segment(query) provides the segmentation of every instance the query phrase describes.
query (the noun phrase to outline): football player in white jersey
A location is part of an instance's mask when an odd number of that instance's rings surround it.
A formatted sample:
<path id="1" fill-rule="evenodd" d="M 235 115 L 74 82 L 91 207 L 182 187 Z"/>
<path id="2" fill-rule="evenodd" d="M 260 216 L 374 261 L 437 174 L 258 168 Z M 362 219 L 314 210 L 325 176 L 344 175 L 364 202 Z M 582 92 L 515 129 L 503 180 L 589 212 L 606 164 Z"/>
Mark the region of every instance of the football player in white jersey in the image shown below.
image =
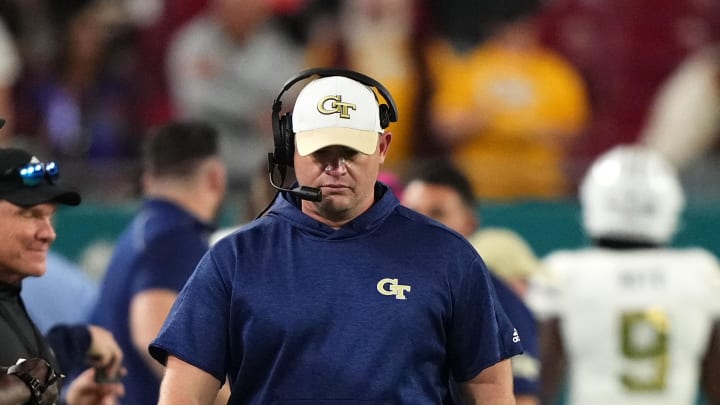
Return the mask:
<path id="1" fill-rule="evenodd" d="M 684 204 L 683 192 L 673 167 L 652 151 L 638 146 L 620 145 L 600 156 L 589 169 L 580 186 L 580 199 L 585 232 L 593 243 L 592 247 L 551 253 L 543 260 L 551 276 L 534 284 L 528 300 L 542 322 L 541 351 L 543 403 L 554 404 L 567 377 L 568 404 L 595 405 L 658 404 L 693 405 L 700 387 L 711 404 L 720 404 L 720 270 L 717 259 L 708 251 L 698 248 L 675 249 L 667 247 L 676 230 Z"/>

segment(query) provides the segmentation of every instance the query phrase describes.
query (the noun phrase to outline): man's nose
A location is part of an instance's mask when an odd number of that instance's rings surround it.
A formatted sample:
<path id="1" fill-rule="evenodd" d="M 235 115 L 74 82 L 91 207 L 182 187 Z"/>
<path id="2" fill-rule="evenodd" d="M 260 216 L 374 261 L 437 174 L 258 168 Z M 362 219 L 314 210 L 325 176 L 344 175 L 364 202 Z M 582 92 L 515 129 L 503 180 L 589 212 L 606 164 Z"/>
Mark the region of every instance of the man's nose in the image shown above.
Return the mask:
<path id="1" fill-rule="evenodd" d="M 37 236 L 38 238 L 48 242 L 48 243 L 52 243 L 56 238 L 56 233 L 53 226 L 51 218 L 43 218 L 37 232 Z"/>
<path id="2" fill-rule="evenodd" d="M 330 159 L 326 164 L 324 171 L 326 174 L 337 175 L 342 175 L 347 173 L 347 166 L 348 162 L 345 158 L 340 156 L 336 158 Z"/>

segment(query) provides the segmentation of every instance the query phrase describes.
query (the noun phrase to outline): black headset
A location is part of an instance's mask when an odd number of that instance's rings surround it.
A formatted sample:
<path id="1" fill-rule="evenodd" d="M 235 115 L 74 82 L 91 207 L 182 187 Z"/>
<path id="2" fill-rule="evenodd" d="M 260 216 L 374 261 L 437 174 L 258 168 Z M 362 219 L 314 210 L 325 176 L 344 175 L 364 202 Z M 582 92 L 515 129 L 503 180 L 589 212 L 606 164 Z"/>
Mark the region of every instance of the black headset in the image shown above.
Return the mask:
<path id="1" fill-rule="evenodd" d="M 395 102 L 389 92 L 382 84 L 368 76 L 352 70 L 336 68 L 312 68 L 303 71 L 293 78 L 289 79 L 284 85 L 273 103 L 272 112 L 272 125 L 274 144 L 274 152 L 269 156 L 271 163 L 276 165 L 280 168 L 293 166 L 295 143 L 292 125 L 292 113 L 288 112 L 280 116 L 282 105 L 281 96 L 297 82 L 313 76 L 323 77 L 332 76 L 342 76 L 359 82 L 369 87 L 375 88 L 387 104 L 379 104 L 379 111 L 380 125 L 382 129 L 387 128 L 391 122 L 397 122 L 397 108 Z"/>

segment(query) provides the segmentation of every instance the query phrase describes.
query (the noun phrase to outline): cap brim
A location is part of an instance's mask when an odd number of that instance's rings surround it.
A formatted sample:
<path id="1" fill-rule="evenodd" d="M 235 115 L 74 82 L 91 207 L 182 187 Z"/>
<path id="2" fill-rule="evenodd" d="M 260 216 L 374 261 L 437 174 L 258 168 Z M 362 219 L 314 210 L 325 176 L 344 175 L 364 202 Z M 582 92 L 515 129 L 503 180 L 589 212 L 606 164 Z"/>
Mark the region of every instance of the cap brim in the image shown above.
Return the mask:
<path id="1" fill-rule="evenodd" d="M 361 130 L 346 128 L 333 127 L 331 128 L 323 128 L 299 132 L 295 134 L 297 152 L 302 156 L 306 156 L 326 147 L 335 145 L 348 147 L 369 155 L 374 153 L 377 147 L 379 136 L 379 132 Z"/>
<path id="2" fill-rule="evenodd" d="M 16 205 L 27 207 L 47 203 L 58 203 L 73 206 L 77 206 L 82 201 L 79 193 L 73 190 L 48 184 L 49 185 L 40 185 L 36 187 L 23 187 L 3 195 L 2 199 L 6 200 Z"/>

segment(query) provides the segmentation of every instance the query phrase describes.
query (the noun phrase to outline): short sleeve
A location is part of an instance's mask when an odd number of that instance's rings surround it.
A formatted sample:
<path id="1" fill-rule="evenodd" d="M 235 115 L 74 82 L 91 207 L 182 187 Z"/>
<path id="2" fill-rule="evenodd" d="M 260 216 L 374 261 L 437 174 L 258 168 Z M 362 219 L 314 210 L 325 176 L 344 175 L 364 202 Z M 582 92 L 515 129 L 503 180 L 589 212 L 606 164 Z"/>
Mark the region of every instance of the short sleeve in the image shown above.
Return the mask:
<path id="1" fill-rule="evenodd" d="M 209 373 L 222 382 L 227 371 L 229 359 L 228 324 L 230 317 L 230 292 L 229 281 L 224 278 L 212 254 L 208 253 L 202 259 L 197 268 L 181 291 L 157 338 L 151 343 L 149 350 L 152 357 L 165 365 L 168 355 L 173 355 Z"/>
<path id="2" fill-rule="evenodd" d="M 539 351 L 538 332 L 535 318 L 521 297 L 499 278 L 491 273 L 491 278 L 499 301 L 519 335 L 523 348 L 524 354 L 512 358 L 513 379 L 514 393 L 528 395 L 537 395 L 539 391 L 540 366 L 539 361 Z"/>
<path id="3" fill-rule="evenodd" d="M 138 261 L 132 286 L 132 293 L 136 294 L 149 289 L 168 289 L 179 292 L 195 269 L 201 259 L 208 249 L 208 245 L 196 232 L 189 230 L 168 232 L 160 237 L 155 238 L 145 249 L 142 258 Z"/>
<path id="4" fill-rule="evenodd" d="M 486 368 L 506 359 L 523 352 L 519 336 L 499 302 L 490 279 L 488 270 L 478 256 L 469 267 L 469 271 L 464 271 L 458 283 L 452 286 L 453 294 L 453 314 L 450 327 L 449 346 L 449 356 L 453 374 L 458 382 L 470 380 Z"/>

